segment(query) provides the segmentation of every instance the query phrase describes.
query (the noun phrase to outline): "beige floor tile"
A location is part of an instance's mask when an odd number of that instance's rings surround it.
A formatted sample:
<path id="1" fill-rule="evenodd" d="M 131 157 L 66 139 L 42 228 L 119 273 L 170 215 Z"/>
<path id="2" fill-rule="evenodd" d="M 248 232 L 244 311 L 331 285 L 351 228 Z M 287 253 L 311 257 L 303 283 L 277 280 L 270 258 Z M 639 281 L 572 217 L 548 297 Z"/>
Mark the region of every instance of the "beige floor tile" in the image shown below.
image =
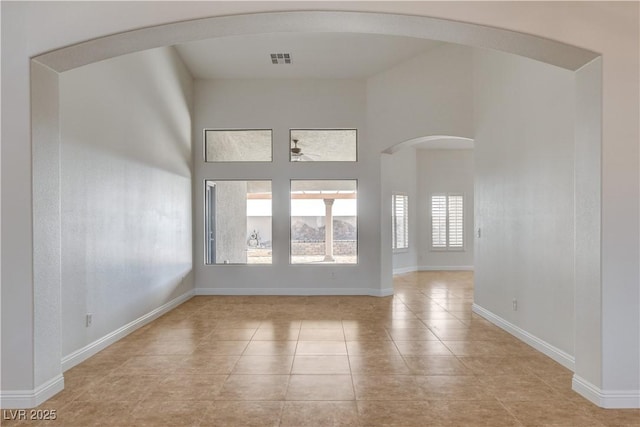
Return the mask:
<path id="1" fill-rule="evenodd" d="M 394 342 L 390 341 L 347 341 L 346 344 L 349 356 L 363 356 L 368 355 L 372 356 L 379 355 L 395 355 L 399 356 L 400 354 Z"/>
<path id="2" fill-rule="evenodd" d="M 301 330 L 310 329 L 333 329 L 342 330 L 343 326 L 342 325 L 342 319 L 337 319 L 335 320 L 303 320 L 301 323 Z"/>
<path id="3" fill-rule="evenodd" d="M 495 398 L 492 392 L 479 382 L 477 376 L 460 376 L 437 375 L 433 376 L 415 376 L 416 383 L 423 389 L 425 400 L 491 400 Z"/>
<path id="4" fill-rule="evenodd" d="M 296 355 L 347 355 L 346 345 L 344 341 L 298 341 L 296 352 Z"/>
<path id="5" fill-rule="evenodd" d="M 408 329 L 423 329 L 423 330 L 427 328 L 423 321 L 416 318 L 414 319 L 393 319 L 393 318 L 385 323 L 385 327 L 389 330 Z"/>
<path id="6" fill-rule="evenodd" d="M 421 320 L 428 326 L 429 321 L 438 320 L 460 320 L 460 319 L 448 312 L 444 311 L 421 311 L 415 313 L 417 318 Z"/>
<path id="7" fill-rule="evenodd" d="M 373 356 L 349 356 L 351 370 L 354 375 L 408 375 L 412 373 L 404 361 L 402 357 L 391 355 L 375 355 Z"/>
<path id="8" fill-rule="evenodd" d="M 431 410 L 431 403 L 424 401 L 358 401 L 357 405 L 359 422 L 361 427 L 377 426 L 408 426 L 417 427 L 434 426 L 437 420 Z"/>
<path id="9" fill-rule="evenodd" d="M 298 339 L 302 341 L 337 341 L 344 340 L 345 338 L 342 328 L 326 329 L 318 329 L 302 328 Z"/>
<path id="10" fill-rule="evenodd" d="M 293 361 L 293 356 L 279 355 L 274 356 L 241 356 L 236 364 L 232 373 L 235 374 L 290 374 Z"/>
<path id="11" fill-rule="evenodd" d="M 294 341 L 298 340 L 300 332 L 300 328 L 282 327 L 284 328 L 259 328 L 252 337 L 252 341 Z"/>
<path id="12" fill-rule="evenodd" d="M 305 356 L 299 355 L 294 358 L 291 374 L 350 374 L 349 357 L 342 355 L 319 355 Z"/>
<path id="13" fill-rule="evenodd" d="M 170 401 L 198 400 L 203 401 L 214 400 L 219 393 L 228 375 L 206 375 L 200 374 L 196 375 L 176 374 L 170 374 L 159 383 L 150 388 L 143 400 Z"/>
<path id="14" fill-rule="evenodd" d="M 473 373 L 465 367 L 456 357 L 440 356 L 405 356 L 404 360 L 414 375 L 470 375 Z"/>
<path id="15" fill-rule="evenodd" d="M 256 332 L 257 328 L 248 329 L 217 329 L 213 331 L 210 335 L 208 335 L 204 342 L 219 341 L 245 341 L 249 340 L 253 337 Z"/>
<path id="16" fill-rule="evenodd" d="M 636 427 L 640 426 L 640 409 L 606 409 L 600 408 L 585 399 L 578 402 L 572 402 L 577 406 L 587 413 L 589 416 L 594 418 L 606 427 Z"/>
<path id="17" fill-rule="evenodd" d="M 134 408 L 138 402 L 132 401 L 106 402 L 104 401 L 88 402 L 84 401 L 80 402 L 76 401 L 55 412 L 57 417 L 55 421 L 43 421 L 30 423 L 27 425 L 53 425 L 78 427 L 101 426 L 113 426 L 132 425 L 131 421 L 135 413 Z"/>
<path id="18" fill-rule="evenodd" d="M 256 329 L 260 327 L 263 322 L 255 320 L 237 319 L 227 319 L 225 320 L 220 320 L 217 322 L 216 331 L 221 330 L 234 329 Z M 255 305 L 252 305 L 252 308 L 255 309 Z"/>
<path id="19" fill-rule="evenodd" d="M 507 357 L 459 357 L 458 359 L 475 375 L 483 376 L 500 375 L 526 375 L 531 373 L 526 368 L 519 360 L 519 359 Z"/>
<path id="20" fill-rule="evenodd" d="M 640 410 L 606 410 L 598 408 L 571 390 L 572 372 L 469 310 L 473 297 L 473 272 L 417 272 L 394 277 L 395 295 L 387 298 L 355 296 L 305 297 L 255 296 L 197 296 L 65 373 L 65 390 L 41 405 L 40 409 L 56 409 L 59 419 L 46 425 L 80 426 L 109 425 L 124 427 L 143 425 L 260 426 L 417 426 L 421 427 L 539 425 L 640 427 Z M 3 421 L 3 426 L 44 425 Z"/>
<path id="21" fill-rule="evenodd" d="M 144 375 L 116 374 L 108 377 L 94 386 L 87 388 L 78 396 L 74 400 L 74 402 L 78 401 L 89 402 L 106 402 L 129 401 L 135 401 L 144 399 L 152 390 L 160 384 L 166 375 Z"/>
<path id="22" fill-rule="evenodd" d="M 389 329 L 388 332 L 391 337 L 394 341 L 422 341 L 433 340 L 438 341 L 439 339 L 430 330 L 425 327 L 424 329 L 407 328 L 397 329 Z"/>
<path id="23" fill-rule="evenodd" d="M 177 363 L 175 374 L 206 375 L 211 375 L 230 374 L 240 357 L 239 355 L 225 356 L 221 356 L 204 353 L 198 353 L 186 356 Z"/>
<path id="24" fill-rule="evenodd" d="M 356 406 L 355 402 L 337 401 L 328 401 L 324 402 L 316 401 L 291 401 L 285 403 L 282 414 L 281 427 L 358 427 L 358 419 Z"/>
<path id="25" fill-rule="evenodd" d="M 267 400 L 271 401 L 284 400 L 289 380 L 289 375 L 230 375 L 226 381 L 217 397 L 218 400 L 245 400 L 254 401 Z"/>
<path id="26" fill-rule="evenodd" d="M 436 420 L 434 425 L 451 426 L 481 426 L 492 427 L 515 426 L 523 425 L 501 405 L 496 399 L 483 401 L 443 400 L 430 401 L 433 415 Z"/>
<path id="27" fill-rule="evenodd" d="M 425 319 L 422 320 L 427 327 L 437 334 L 438 331 L 445 331 L 452 330 L 461 329 L 465 330 L 469 328 L 468 325 L 457 319 Z"/>
<path id="28" fill-rule="evenodd" d="M 250 341 L 211 341 L 206 343 L 199 345 L 192 354 L 193 355 L 207 354 L 208 355 L 242 355 L 248 344 Z"/>
<path id="29" fill-rule="evenodd" d="M 356 393 L 357 400 L 398 400 L 423 400 L 424 395 L 421 388 L 417 383 L 414 377 L 409 375 L 353 375 L 353 381 Z"/>
<path id="30" fill-rule="evenodd" d="M 502 375 L 498 376 L 479 376 L 478 378 L 481 383 L 501 401 L 521 401 L 544 400 L 556 400 L 560 398 L 557 392 L 539 378 L 533 375 Z"/>
<path id="31" fill-rule="evenodd" d="M 286 395 L 286 400 L 303 401 L 318 401 L 325 400 L 329 401 L 354 400 L 354 394 L 351 375 L 292 375 L 289 382 L 289 386 Z"/>
<path id="32" fill-rule="evenodd" d="M 344 333 L 346 341 L 388 341 L 392 339 L 384 328 L 376 329 L 351 329 L 345 328 Z"/>
<path id="33" fill-rule="evenodd" d="M 206 426 L 247 427 L 276 427 L 280 425 L 280 417 L 284 403 L 279 401 L 216 401 L 208 409 L 201 420 L 199 425 Z"/>
<path id="34" fill-rule="evenodd" d="M 161 426 L 198 426 L 205 412 L 211 404 L 210 402 L 198 401 L 163 401 L 152 400 L 140 402 L 134 409 L 130 418 L 119 425 L 144 426 L 148 426 L 152 427 Z"/>
<path id="35" fill-rule="evenodd" d="M 503 342 L 489 341 L 442 341 L 451 351 L 454 355 L 459 356 L 490 357 L 506 357 L 512 355 L 512 352 L 508 351 Z"/>
<path id="36" fill-rule="evenodd" d="M 550 401 L 526 401 L 528 402 L 517 401 L 503 402 L 503 404 L 509 412 L 515 416 L 524 426 L 563 426 L 598 427 L 604 426 L 601 422 L 591 415 L 569 401 L 563 401 L 554 400 Z"/>
<path id="37" fill-rule="evenodd" d="M 452 352 L 440 341 L 396 341 L 395 343 L 401 356 L 420 356 L 424 355 L 439 356 L 453 356 Z"/>
<path id="38" fill-rule="evenodd" d="M 248 356 L 266 356 L 289 355 L 294 355 L 297 345 L 297 341 L 258 341 L 252 340 L 248 345 L 244 351 L 243 355 Z"/>

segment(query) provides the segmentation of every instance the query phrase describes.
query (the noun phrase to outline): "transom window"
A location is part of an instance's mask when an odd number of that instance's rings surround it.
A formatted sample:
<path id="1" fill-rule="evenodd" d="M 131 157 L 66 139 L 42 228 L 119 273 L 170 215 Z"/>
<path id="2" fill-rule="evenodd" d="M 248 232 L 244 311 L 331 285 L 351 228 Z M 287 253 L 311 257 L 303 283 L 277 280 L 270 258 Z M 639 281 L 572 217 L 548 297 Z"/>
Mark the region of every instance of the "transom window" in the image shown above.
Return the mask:
<path id="1" fill-rule="evenodd" d="M 205 162 L 272 162 L 272 130 L 264 129 L 248 130 L 244 129 L 238 130 L 221 130 L 205 129 L 204 133 L 205 143 Z"/>
<path id="2" fill-rule="evenodd" d="M 357 161 L 357 129 L 290 129 L 290 161 L 295 162 L 324 161 L 351 162 Z"/>

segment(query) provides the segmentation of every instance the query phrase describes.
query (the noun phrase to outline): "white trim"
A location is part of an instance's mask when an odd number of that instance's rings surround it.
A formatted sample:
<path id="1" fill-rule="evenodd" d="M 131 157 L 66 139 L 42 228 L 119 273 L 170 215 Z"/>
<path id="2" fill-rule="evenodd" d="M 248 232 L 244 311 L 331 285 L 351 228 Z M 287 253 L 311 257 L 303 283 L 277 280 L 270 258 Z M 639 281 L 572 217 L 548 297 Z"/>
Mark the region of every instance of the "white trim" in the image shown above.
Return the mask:
<path id="1" fill-rule="evenodd" d="M 195 295 L 228 295 L 237 296 L 266 295 L 306 296 L 330 296 L 355 295 L 378 296 L 388 296 L 393 295 L 393 288 L 378 289 L 374 288 L 195 288 Z"/>
<path id="2" fill-rule="evenodd" d="M 133 321 L 110 333 L 80 349 L 62 358 L 62 371 L 64 372 L 80 363 L 139 328 L 147 324 L 191 298 L 194 294 L 193 289 L 181 295 Z"/>
<path id="3" fill-rule="evenodd" d="M 474 265 L 461 265 L 459 266 L 419 266 L 417 271 L 474 271 Z"/>
<path id="4" fill-rule="evenodd" d="M 418 267 L 414 266 L 412 266 L 410 267 L 394 268 L 393 271 L 393 275 L 399 275 L 408 273 L 418 271 Z"/>
<path id="5" fill-rule="evenodd" d="M 503 329 L 544 354 L 548 356 L 565 367 L 573 371 L 575 370 L 575 358 L 571 355 L 524 330 L 495 314 L 474 303 L 472 306 L 472 311 L 488 320 L 492 323 Z"/>
<path id="6" fill-rule="evenodd" d="M 640 408 L 640 390 L 603 390 L 584 379 L 574 374 L 572 381 L 572 389 L 579 394 L 598 406 L 603 408 L 612 409 Z"/>
<path id="7" fill-rule="evenodd" d="M 34 390 L 0 391 L 0 407 L 4 409 L 21 409 L 34 408 L 52 397 L 56 394 L 64 389 L 64 378 L 61 374 L 41 385 Z"/>

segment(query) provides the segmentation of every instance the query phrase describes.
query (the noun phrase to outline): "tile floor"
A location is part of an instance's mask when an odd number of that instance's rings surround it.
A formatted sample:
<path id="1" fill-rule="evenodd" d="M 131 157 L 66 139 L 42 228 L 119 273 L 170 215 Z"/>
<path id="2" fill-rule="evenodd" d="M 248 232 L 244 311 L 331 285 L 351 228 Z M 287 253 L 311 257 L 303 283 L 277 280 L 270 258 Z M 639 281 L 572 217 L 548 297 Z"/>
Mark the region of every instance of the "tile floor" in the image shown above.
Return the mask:
<path id="1" fill-rule="evenodd" d="M 473 275 L 466 272 L 419 272 L 396 277 L 394 297 L 196 297 L 65 373 L 66 389 L 38 409 L 56 409 L 57 420 L 30 424 L 34 425 L 95 426 L 297 426 L 640 426 L 640 410 L 601 410 L 571 391 L 571 372 L 471 312 L 473 293 Z M 2 425 L 30 425 L 3 420 Z"/>

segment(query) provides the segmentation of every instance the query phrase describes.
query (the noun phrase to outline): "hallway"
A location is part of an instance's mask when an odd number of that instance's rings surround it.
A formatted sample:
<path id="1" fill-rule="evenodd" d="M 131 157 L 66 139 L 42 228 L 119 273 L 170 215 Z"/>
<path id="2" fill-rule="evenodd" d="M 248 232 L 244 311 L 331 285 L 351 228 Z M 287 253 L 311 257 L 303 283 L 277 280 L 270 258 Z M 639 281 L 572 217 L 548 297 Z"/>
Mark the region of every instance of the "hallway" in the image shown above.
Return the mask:
<path id="1" fill-rule="evenodd" d="M 394 277 L 395 297 L 327 296 L 310 297 L 250 296 L 195 297 L 64 374 L 66 389 L 38 409 L 56 410 L 57 421 L 27 423 L 3 420 L 2 425 L 227 426 L 544 426 L 639 426 L 640 410 L 603 410 L 571 391 L 571 372 L 470 311 L 473 297 L 473 272 L 416 272 Z"/>

